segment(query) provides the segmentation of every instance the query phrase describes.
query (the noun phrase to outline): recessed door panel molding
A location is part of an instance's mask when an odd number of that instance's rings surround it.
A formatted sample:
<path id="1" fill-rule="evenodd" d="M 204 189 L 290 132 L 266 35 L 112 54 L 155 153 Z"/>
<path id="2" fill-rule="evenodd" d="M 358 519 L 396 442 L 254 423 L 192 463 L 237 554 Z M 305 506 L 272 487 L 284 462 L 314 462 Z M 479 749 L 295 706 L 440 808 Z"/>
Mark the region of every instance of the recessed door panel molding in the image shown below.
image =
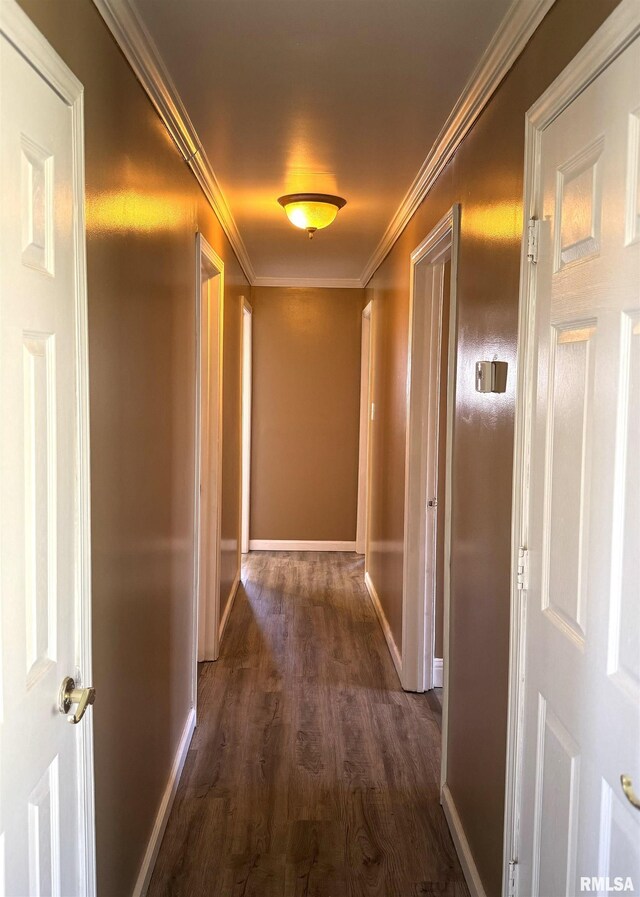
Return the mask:
<path id="1" fill-rule="evenodd" d="M 580 750 L 574 740 L 550 707 L 543 696 L 538 695 L 538 716 L 533 866 L 531 895 L 569 895 L 574 893 L 576 858 L 576 846 L 579 804 Z M 558 827 L 549 824 L 552 819 Z"/>
<path id="2" fill-rule="evenodd" d="M 60 878 L 60 814 L 58 758 L 56 756 L 29 796 L 28 807 L 29 849 L 29 893 L 35 897 L 61 897 Z"/>
<path id="3" fill-rule="evenodd" d="M 54 271 L 54 187 L 53 180 L 54 162 L 52 154 L 26 135 L 22 134 L 21 139 L 22 162 L 21 167 L 22 193 L 21 202 L 22 258 L 24 264 L 52 275 Z"/>
<path id="4" fill-rule="evenodd" d="M 544 548 L 542 578 L 542 608 L 548 618 L 579 645 L 583 644 L 586 630 L 584 573 L 588 548 L 588 484 L 590 460 L 590 409 L 593 391 L 594 349 L 596 322 L 592 320 L 587 322 L 572 322 L 552 329 L 549 368 L 547 441 L 545 469 Z"/>
<path id="5" fill-rule="evenodd" d="M 28 688 L 56 658 L 57 598 L 57 500 L 56 495 L 57 457 L 55 383 L 56 379 L 55 340 L 54 335 L 28 332 L 23 336 L 24 454 L 24 480 L 25 490 L 24 513 L 26 638 L 27 682 Z"/>
<path id="6" fill-rule="evenodd" d="M 627 245 L 640 240 L 640 107 L 629 113 L 628 124 L 629 131 L 628 140 L 627 180 L 626 199 L 626 241 Z"/>
<path id="7" fill-rule="evenodd" d="M 640 853 L 637 848 L 640 843 L 640 814 L 627 803 L 621 791 L 614 791 L 610 784 L 603 778 L 601 786 L 600 823 L 598 858 L 598 875 L 607 878 L 612 882 L 617 876 L 625 880 L 630 877 L 634 884 L 640 880 Z"/>
<path id="8" fill-rule="evenodd" d="M 555 272 L 569 264 L 597 254 L 600 249 L 600 241 L 602 210 L 600 160 L 604 147 L 604 138 L 600 137 L 592 144 L 581 151 L 558 169 L 557 176 L 555 248 Z"/>
<path id="9" fill-rule="evenodd" d="M 640 312 L 622 313 L 621 320 L 619 388 L 617 414 L 617 452 L 615 460 L 614 500 L 612 539 L 611 602 L 607 671 L 618 685 L 625 688 L 636 704 L 640 704 L 640 603 L 638 599 L 638 571 L 640 567 L 640 473 L 637 456 L 640 439 L 640 320 Z"/>

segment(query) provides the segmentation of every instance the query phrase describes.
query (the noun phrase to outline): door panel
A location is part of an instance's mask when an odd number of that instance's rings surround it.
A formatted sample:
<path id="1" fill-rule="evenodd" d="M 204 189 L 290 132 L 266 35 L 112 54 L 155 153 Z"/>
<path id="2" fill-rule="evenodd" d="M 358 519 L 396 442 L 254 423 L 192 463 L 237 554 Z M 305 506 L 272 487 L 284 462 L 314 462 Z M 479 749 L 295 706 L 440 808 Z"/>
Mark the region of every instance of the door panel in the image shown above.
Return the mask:
<path id="1" fill-rule="evenodd" d="M 92 893 L 93 824 L 89 764 L 90 712 L 79 725 L 71 725 L 56 706 L 63 677 L 89 678 L 89 635 L 85 611 L 88 607 L 88 493 L 85 482 L 87 409 L 83 402 L 82 360 L 86 351 L 83 230 L 80 184 L 81 147 L 77 140 L 77 111 L 37 70 L 46 51 L 32 65 L 2 33 L 0 37 L 2 100 L 0 191 L 2 197 L 0 331 L 0 590 L 1 610 L 0 829 L 3 854 L 0 888 L 7 894 L 83 896 Z M 22 35 L 32 28 L 20 11 Z M 8 17 L 14 5 L 6 4 L 1 14 Z"/>
<path id="2" fill-rule="evenodd" d="M 526 610 L 526 662 L 522 790 L 520 812 L 520 893 L 529 897 L 575 897 L 581 876 L 637 876 L 640 847 L 640 816 L 625 799 L 618 779 L 623 772 L 640 784 L 640 597 L 637 574 L 640 564 L 640 327 L 640 241 L 638 237 L 638 111 L 640 100 L 640 41 L 636 40 L 542 132 L 536 182 L 540 237 L 535 286 L 535 349 L 528 398 L 532 414 L 527 533 L 530 565 Z"/>

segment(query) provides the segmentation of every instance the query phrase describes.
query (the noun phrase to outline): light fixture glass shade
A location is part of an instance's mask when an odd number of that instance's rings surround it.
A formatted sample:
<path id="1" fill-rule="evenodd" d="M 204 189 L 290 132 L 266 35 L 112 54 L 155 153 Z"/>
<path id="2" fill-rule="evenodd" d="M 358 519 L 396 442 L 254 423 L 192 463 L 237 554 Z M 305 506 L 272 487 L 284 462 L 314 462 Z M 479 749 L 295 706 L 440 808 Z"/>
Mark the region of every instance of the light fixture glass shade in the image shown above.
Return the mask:
<path id="1" fill-rule="evenodd" d="M 294 226 L 307 231 L 311 237 L 316 230 L 329 226 L 335 219 L 338 212 L 346 203 L 344 199 L 336 196 L 321 194 L 291 194 L 279 198 L 278 202 L 284 208 L 288 218 Z"/>

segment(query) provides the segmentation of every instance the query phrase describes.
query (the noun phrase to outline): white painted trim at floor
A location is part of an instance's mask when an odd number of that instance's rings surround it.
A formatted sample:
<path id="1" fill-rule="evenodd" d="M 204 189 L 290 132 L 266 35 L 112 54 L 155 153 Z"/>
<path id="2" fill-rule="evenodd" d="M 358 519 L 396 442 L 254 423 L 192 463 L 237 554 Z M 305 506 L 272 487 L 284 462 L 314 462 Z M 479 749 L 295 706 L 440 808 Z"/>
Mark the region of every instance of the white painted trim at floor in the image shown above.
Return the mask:
<path id="1" fill-rule="evenodd" d="M 196 714 L 194 707 L 189 712 L 183 732 L 176 752 L 170 773 L 143 860 L 136 883 L 134 887 L 132 897 L 144 897 L 147 891 L 177 790 L 195 728 Z"/>
<path id="2" fill-rule="evenodd" d="M 252 286 L 265 287 L 292 287 L 303 288 L 307 287 L 338 288 L 363 288 L 364 284 L 360 278 L 309 278 L 287 277 L 255 276 L 252 282 Z"/>
<path id="3" fill-rule="evenodd" d="M 374 252 L 364 268 L 361 279 L 365 287 L 403 231 L 407 224 L 487 105 L 499 85 L 512 67 L 555 0 L 513 0 L 494 36 L 471 75 L 440 133 Z"/>
<path id="4" fill-rule="evenodd" d="M 432 676 L 433 686 L 435 688 L 442 688 L 444 684 L 444 659 L 435 657 L 433 660 Z"/>
<path id="5" fill-rule="evenodd" d="M 219 644 L 221 643 L 225 630 L 232 608 L 240 582 L 240 570 L 238 570 L 229 594 L 220 624 L 219 631 Z"/>
<path id="6" fill-rule="evenodd" d="M 250 551 L 272 550 L 273 551 L 314 551 L 337 552 L 355 552 L 356 545 L 355 541 L 325 541 L 303 540 L 267 540 L 255 539 L 249 541 L 249 547 Z"/>
<path id="7" fill-rule="evenodd" d="M 402 661 L 400 653 L 394 639 L 377 592 L 369 573 L 365 571 L 365 584 L 386 640 L 396 671 L 402 683 Z"/>
<path id="8" fill-rule="evenodd" d="M 487 897 L 463 828 L 461 820 L 454 803 L 449 787 L 445 784 L 442 789 L 441 801 L 446 818 L 471 897 Z"/>

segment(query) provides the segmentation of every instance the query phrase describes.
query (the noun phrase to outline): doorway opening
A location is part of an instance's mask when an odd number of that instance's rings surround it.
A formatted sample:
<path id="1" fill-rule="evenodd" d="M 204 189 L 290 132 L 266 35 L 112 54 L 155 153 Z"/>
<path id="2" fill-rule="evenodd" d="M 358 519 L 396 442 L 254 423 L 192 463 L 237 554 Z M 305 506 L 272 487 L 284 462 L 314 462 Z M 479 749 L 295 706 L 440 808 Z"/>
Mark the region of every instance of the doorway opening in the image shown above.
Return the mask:
<path id="1" fill-rule="evenodd" d="M 224 263 L 200 232 L 197 236 L 196 359 L 196 430 L 195 491 L 194 636 L 194 706 L 197 681 L 196 661 L 216 660 L 219 652 L 220 632 L 220 559 L 222 468 L 222 379 L 223 367 Z"/>
<path id="2" fill-rule="evenodd" d="M 242 337 L 242 473 L 241 496 L 241 554 L 249 553 L 250 527 L 250 489 L 251 467 L 251 418 L 252 396 L 252 307 L 248 301 L 243 300 Z"/>
<path id="3" fill-rule="evenodd" d="M 405 690 L 421 692 L 437 689 L 442 705 L 442 785 L 446 780 L 447 675 L 451 510 L 451 464 L 456 356 L 456 284 L 459 208 L 456 204 L 411 255 L 411 276 L 405 498 L 402 683 Z"/>
<path id="4" fill-rule="evenodd" d="M 357 515 L 356 540 L 356 553 L 365 556 L 365 571 L 367 568 L 368 537 L 369 475 L 369 441 L 371 394 L 371 320 L 372 302 L 370 301 L 362 312 L 360 401 L 359 448 Z"/>

